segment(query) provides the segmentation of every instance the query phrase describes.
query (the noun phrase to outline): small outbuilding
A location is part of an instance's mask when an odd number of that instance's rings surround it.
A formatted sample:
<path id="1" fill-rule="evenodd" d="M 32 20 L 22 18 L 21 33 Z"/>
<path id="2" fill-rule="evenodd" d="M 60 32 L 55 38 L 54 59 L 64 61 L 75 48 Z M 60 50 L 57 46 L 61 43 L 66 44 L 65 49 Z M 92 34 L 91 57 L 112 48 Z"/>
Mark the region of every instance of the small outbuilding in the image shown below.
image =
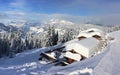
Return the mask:
<path id="1" fill-rule="evenodd" d="M 98 39 L 96 40 L 101 40 L 105 38 L 105 33 L 104 32 L 100 30 L 95 28 L 93 28 L 80 32 L 78 36 L 76 37 L 80 40 L 91 37 Z"/>
<path id="2" fill-rule="evenodd" d="M 56 59 L 55 55 L 56 56 L 57 55 L 53 52 L 49 53 L 41 53 L 40 57 L 41 56 L 39 59 L 39 60 L 48 61 L 53 61 L 53 63 Z"/>
<path id="3" fill-rule="evenodd" d="M 76 53 L 66 52 L 64 56 L 67 60 L 65 61 L 70 64 L 74 62 L 77 62 L 81 60 L 81 55 Z"/>

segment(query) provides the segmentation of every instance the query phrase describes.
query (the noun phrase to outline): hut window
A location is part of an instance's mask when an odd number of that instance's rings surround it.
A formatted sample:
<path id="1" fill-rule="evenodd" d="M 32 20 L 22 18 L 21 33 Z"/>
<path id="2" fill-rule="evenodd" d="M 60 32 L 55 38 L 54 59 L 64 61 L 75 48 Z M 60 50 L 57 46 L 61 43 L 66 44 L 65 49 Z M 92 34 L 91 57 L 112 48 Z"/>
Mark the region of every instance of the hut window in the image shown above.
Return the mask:
<path id="1" fill-rule="evenodd" d="M 90 30 L 90 31 L 87 32 L 89 33 L 94 32 L 94 30 Z"/>
<path id="2" fill-rule="evenodd" d="M 102 40 L 101 36 L 97 35 L 95 35 L 91 36 L 99 40 Z"/>
<path id="3" fill-rule="evenodd" d="M 78 53 L 76 51 L 72 49 L 73 50 L 71 50 L 68 52 L 74 53 Z"/>
<path id="4" fill-rule="evenodd" d="M 67 62 L 70 64 L 74 62 L 75 62 L 75 60 L 68 58 Z"/>
<path id="5" fill-rule="evenodd" d="M 70 63 L 70 64 L 76 61 L 72 59 L 68 59 L 68 63 Z"/>
<path id="6" fill-rule="evenodd" d="M 67 63 L 72 64 L 70 63 L 76 62 L 76 61 L 70 58 L 66 57 L 65 58 Z"/>
<path id="7" fill-rule="evenodd" d="M 82 55 L 80 56 L 82 57 L 81 60 L 87 59 L 85 58 L 88 58 Z"/>
<path id="8" fill-rule="evenodd" d="M 87 37 L 83 36 L 78 37 L 79 40 L 85 39 Z"/>

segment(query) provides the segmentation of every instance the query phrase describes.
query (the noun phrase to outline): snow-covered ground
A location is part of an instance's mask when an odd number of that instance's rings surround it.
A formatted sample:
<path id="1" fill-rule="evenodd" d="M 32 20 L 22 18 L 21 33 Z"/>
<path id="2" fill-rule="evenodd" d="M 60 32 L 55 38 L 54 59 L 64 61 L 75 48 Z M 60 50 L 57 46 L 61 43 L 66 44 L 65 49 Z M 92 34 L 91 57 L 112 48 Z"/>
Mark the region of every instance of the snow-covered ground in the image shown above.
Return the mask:
<path id="1" fill-rule="evenodd" d="M 44 62 L 38 61 L 39 55 L 42 52 L 49 49 L 49 48 L 36 49 L 17 54 L 16 57 L 12 58 L 11 59 L 6 57 L 7 58 L 1 58 L 0 61 L 0 75 L 119 75 L 120 73 L 120 49 L 119 51 L 120 47 L 120 31 L 115 32 L 111 33 L 110 32 L 110 36 L 115 38 L 115 40 L 110 43 L 107 48 L 105 48 L 104 52 L 100 53 L 100 54 L 85 60 L 78 62 L 76 62 L 67 66 L 53 66 L 53 64 L 47 64 Z"/>
<path id="2" fill-rule="evenodd" d="M 31 32 L 40 33 L 44 32 L 44 29 L 43 28 L 31 27 L 30 26 L 30 30 Z"/>
<path id="3" fill-rule="evenodd" d="M 110 45 L 110 49 L 108 53 L 103 57 L 95 68 L 94 67 L 93 74 L 96 75 L 120 75 L 120 31 L 116 32 L 114 32 L 109 35 L 115 38 L 115 39 L 111 46 Z"/>

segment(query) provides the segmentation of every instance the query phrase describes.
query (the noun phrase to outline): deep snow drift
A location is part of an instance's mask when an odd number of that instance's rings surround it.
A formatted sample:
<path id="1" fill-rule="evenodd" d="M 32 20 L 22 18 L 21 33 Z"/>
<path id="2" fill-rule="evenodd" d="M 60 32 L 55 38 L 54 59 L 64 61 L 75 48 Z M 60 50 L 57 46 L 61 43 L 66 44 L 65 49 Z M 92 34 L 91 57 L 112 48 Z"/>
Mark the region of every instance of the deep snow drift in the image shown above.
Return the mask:
<path id="1" fill-rule="evenodd" d="M 119 75 L 120 73 L 120 57 L 120 45 L 120 31 L 115 32 L 111 33 L 110 32 L 110 36 L 115 38 L 115 40 L 110 43 L 107 48 L 105 48 L 104 52 L 100 53 L 100 54 L 85 60 L 78 62 L 76 62 L 67 66 L 53 66 L 53 64 L 46 64 L 45 62 L 39 61 L 38 62 L 39 54 L 43 51 L 50 49 L 48 48 L 36 49 L 17 54 L 16 57 L 12 58 L 11 59 L 6 57 L 7 58 L 1 58 L 0 61 L 0 75 L 87 75 L 91 74 L 96 75 Z"/>

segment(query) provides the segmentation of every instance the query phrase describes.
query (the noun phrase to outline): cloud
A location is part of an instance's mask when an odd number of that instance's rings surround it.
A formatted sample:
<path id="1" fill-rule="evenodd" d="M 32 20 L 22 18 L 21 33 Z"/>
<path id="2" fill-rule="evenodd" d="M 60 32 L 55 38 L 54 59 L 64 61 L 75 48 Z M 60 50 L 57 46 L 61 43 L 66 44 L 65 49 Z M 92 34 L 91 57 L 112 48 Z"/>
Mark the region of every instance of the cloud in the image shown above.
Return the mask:
<path id="1" fill-rule="evenodd" d="M 96 16 L 76 16 L 65 14 L 38 14 L 38 17 L 42 18 L 38 20 L 40 20 L 45 22 L 50 20 L 51 19 L 57 19 L 70 21 L 74 23 L 81 24 L 89 22 L 90 23 L 96 24 L 109 25 L 120 25 L 120 20 L 119 22 L 120 18 L 120 14 L 108 14 Z"/>
<path id="2" fill-rule="evenodd" d="M 24 12 L 16 11 L 7 11 L 0 13 L 0 23 L 5 23 L 3 24 L 8 25 L 8 23 L 10 23 L 12 21 L 25 22 L 26 21 L 25 14 Z"/>
<path id="3" fill-rule="evenodd" d="M 3 13 L 10 15 L 16 15 L 23 16 L 27 13 L 20 11 L 6 11 Z"/>
<path id="4" fill-rule="evenodd" d="M 69 9 L 75 12 L 83 13 L 81 12 L 86 13 L 88 13 L 85 15 L 90 15 L 88 14 L 93 15 L 109 14 L 120 13 L 120 0 L 75 0 L 70 3 L 65 4 L 66 6 L 64 8 L 66 7 L 65 11 L 66 9 L 70 10 Z"/>
<path id="5" fill-rule="evenodd" d="M 24 8 L 26 4 L 26 0 L 15 0 L 11 2 L 8 4 L 12 7 L 17 8 Z"/>
<path id="6" fill-rule="evenodd" d="M 97 23 L 105 25 L 120 25 L 120 14 L 105 14 L 107 15 L 96 16 L 100 19 L 97 21 L 95 22 Z"/>
<path id="7" fill-rule="evenodd" d="M 93 17 L 83 16 L 75 16 L 67 14 L 45 14 L 37 13 L 33 13 L 31 14 L 27 14 L 27 15 L 29 18 L 30 20 L 32 17 L 32 20 L 36 20 L 42 22 L 47 22 L 51 20 L 52 19 L 66 20 L 69 21 L 80 24 L 94 21 L 97 21 L 99 19 L 97 17 Z"/>
<path id="8" fill-rule="evenodd" d="M 23 21 L 27 20 L 25 21 L 32 20 L 45 23 L 51 21 L 49 20 L 54 19 L 65 20 L 70 21 L 74 23 L 80 24 L 87 23 L 87 22 L 96 24 L 111 25 L 120 25 L 120 20 L 119 22 L 120 18 L 120 14 L 109 14 L 105 15 L 107 14 L 96 16 L 75 16 L 67 14 L 48 14 L 34 13 L 27 13 L 19 11 L 8 11 L 4 12 L 5 13 L 0 15 L 1 20 L 3 17 L 10 17 L 6 19 L 8 20 L 11 19 L 10 21 L 13 20 L 19 20 L 17 21 L 25 20 Z"/>
<path id="9" fill-rule="evenodd" d="M 4 20 L 4 22 L 7 21 L 5 22 L 16 21 L 20 21 L 25 20 L 23 21 L 27 20 L 26 17 L 26 13 L 25 12 L 17 11 L 4 11 L 6 12 L 2 12 L 6 15 L 7 15 L 8 18 L 4 18 L 4 19 L 0 17 L 1 20 Z"/>
<path id="10" fill-rule="evenodd" d="M 8 19 L 10 17 L 8 15 L 4 13 L 0 13 L 0 19 Z"/>

